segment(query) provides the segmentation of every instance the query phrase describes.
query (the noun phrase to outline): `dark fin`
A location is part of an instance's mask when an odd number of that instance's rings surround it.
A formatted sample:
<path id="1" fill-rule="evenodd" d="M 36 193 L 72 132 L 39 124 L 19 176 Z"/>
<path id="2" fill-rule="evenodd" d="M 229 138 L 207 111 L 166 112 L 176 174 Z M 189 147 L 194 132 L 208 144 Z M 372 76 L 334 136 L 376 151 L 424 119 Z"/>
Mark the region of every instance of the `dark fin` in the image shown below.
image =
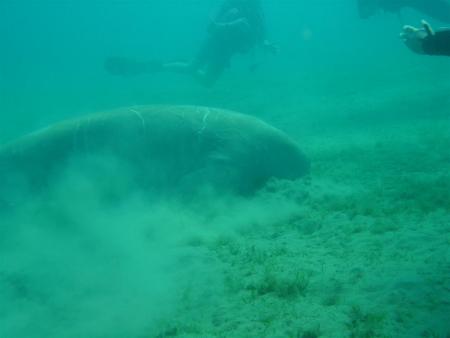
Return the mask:
<path id="1" fill-rule="evenodd" d="M 105 60 L 105 68 L 107 72 L 113 75 L 127 77 L 156 72 L 161 71 L 163 67 L 161 62 L 154 61 L 142 62 L 130 59 L 119 57 L 111 57 Z"/>

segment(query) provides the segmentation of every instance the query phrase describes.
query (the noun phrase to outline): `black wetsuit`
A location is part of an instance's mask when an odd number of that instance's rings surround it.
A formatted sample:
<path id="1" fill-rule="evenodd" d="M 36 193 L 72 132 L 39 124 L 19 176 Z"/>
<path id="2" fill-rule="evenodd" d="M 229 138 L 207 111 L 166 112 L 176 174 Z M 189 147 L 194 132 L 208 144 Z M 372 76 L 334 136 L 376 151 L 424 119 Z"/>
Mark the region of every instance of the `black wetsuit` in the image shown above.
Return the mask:
<path id="1" fill-rule="evenodd" d="M 192 65 L 193 69 L 203 69 L 210 78 L 212 82 L 220 76 L 220 75 L 229 65 L 233 55 L 240 53 L 247 53 L 258 44 L 262 44 L 265 39 L 265 28 L 262 7 L 258 1 L 246 0 L 226 0 L 220 8 L 214 20 L 219 26 L 218 28 L 212 23 L 208 30 L 208 35 L 204 43 Z"/>
<path id="2" fill-rule="evenodd" d="M 240 31 L 241 35 L 240 39 L 244 39 L 249 48 L 263 42 L 266 37 L 266 32 L 264 14 L 261 6 L 259 2 L 250 0 L 226 0 L 220 9 L 216 17 L 216 22 L 229 22 L 243 17 L 248 23 L 248 30 L 244 31 Z"/>
<path id="3" fill-rule="evenodd" d="M 425 54 L 432 55 L 441 55 L 450 56 L 450 29 L 436 32 L 434 35 L 430 35 L 425 38 L 422 45 L 424 50 Z"/>

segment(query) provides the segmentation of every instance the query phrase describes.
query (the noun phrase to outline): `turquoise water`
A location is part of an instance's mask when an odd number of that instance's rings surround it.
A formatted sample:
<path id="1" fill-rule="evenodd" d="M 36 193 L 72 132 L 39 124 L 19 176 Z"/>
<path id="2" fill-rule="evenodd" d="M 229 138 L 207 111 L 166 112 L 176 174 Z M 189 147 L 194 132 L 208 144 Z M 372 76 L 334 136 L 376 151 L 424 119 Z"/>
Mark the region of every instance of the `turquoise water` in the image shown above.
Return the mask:
<path id="1" fill-rule="evenodd" d="M 197 194 L 185 199 L 148 198 L 139 191 L 130 194 L 130 170 L 110 157 L 86 165 L 75 160 L 37 196 L 27 191 L 20 203 L 0 205 L 0 338 L 78 337 L 393 337 L 448 337 L 450 333 L 450 152 L 450 58 L 414 55 L 397 38 L 403 23 L 418 25 L 422 15 L 406 9 L 401 17 L 382 12 L 368 20 L 359 20 L 354 1 L 263 1 L 269 37 L 279 45 L 279 55 L 256 54 L 256 62 L 250 55 L 238 55 L 213 88 L 204 88 L 189 76 L 162 72 L 122 78 L 107 73 L 103 62 L 112 55 L 139 60 L 175 61 L 192 59 L 205 37 L 207 23 L 221 2 L 209 0 L 17 1 L 0 1 L 0 145 L 58 122 L 118 108 L 160 104 L 206 106 L 232 110 L 261 119 L 293 138 L 311 162 L 310 175 L 293 181 L 275 180 L 251 195 Z M 41 148 L 27 168 L 36 168 L 49 151 Z M 15 196 L 22 187 L 15 186 L 2 199 Z M 435 27 L 445 25 L 427 17 Z"/>

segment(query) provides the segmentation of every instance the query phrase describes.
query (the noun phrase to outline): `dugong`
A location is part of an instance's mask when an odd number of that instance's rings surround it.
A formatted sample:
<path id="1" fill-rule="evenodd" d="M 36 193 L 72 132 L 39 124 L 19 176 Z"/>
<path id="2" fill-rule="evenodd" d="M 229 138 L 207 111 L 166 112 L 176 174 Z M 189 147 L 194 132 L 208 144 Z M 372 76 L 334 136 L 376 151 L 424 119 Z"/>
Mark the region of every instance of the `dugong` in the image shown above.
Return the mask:
<path id="1" fill-rule="evenodd" d="M 4 200 L 18 187 L 26 186 L 29 193 L 37 193 L 46 189 L 62 175 L 67 165 L 83 158 L 114 156 L 120 163 L 126 163 L 131 170 L 132 180 L 137 187 L 158 193 L 194 191 L 203 186 L 208 186 L 216 190 L 249 195 L 263 186 L 271 178 L 296 179 L 308 174 L 309 162 L 297 145 L 284 133 L 254 117 L 226 110 L 195 106 L 134 106 L 95 114 L 55 124 L 6 144 L 0 148 L 0 198 Z"/>

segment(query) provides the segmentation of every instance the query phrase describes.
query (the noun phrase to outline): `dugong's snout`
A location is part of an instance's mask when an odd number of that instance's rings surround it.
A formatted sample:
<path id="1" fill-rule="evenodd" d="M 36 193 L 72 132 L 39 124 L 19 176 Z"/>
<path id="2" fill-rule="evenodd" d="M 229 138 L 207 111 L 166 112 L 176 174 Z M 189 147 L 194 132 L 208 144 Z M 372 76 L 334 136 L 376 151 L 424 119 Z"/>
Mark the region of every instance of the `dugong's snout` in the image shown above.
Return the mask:
<path id="1" fill-rule="evenodd" d="M 310 170 L 310 162 L 296 144 L 290 140 L 283 140 L 276 148 L 272 150 L 267 160 L 269 164 L 267 164 L 271 171 L 272 176 L 282 179 L 291 180 L 295 180 L 303 177 L 309 174 Z"/>

